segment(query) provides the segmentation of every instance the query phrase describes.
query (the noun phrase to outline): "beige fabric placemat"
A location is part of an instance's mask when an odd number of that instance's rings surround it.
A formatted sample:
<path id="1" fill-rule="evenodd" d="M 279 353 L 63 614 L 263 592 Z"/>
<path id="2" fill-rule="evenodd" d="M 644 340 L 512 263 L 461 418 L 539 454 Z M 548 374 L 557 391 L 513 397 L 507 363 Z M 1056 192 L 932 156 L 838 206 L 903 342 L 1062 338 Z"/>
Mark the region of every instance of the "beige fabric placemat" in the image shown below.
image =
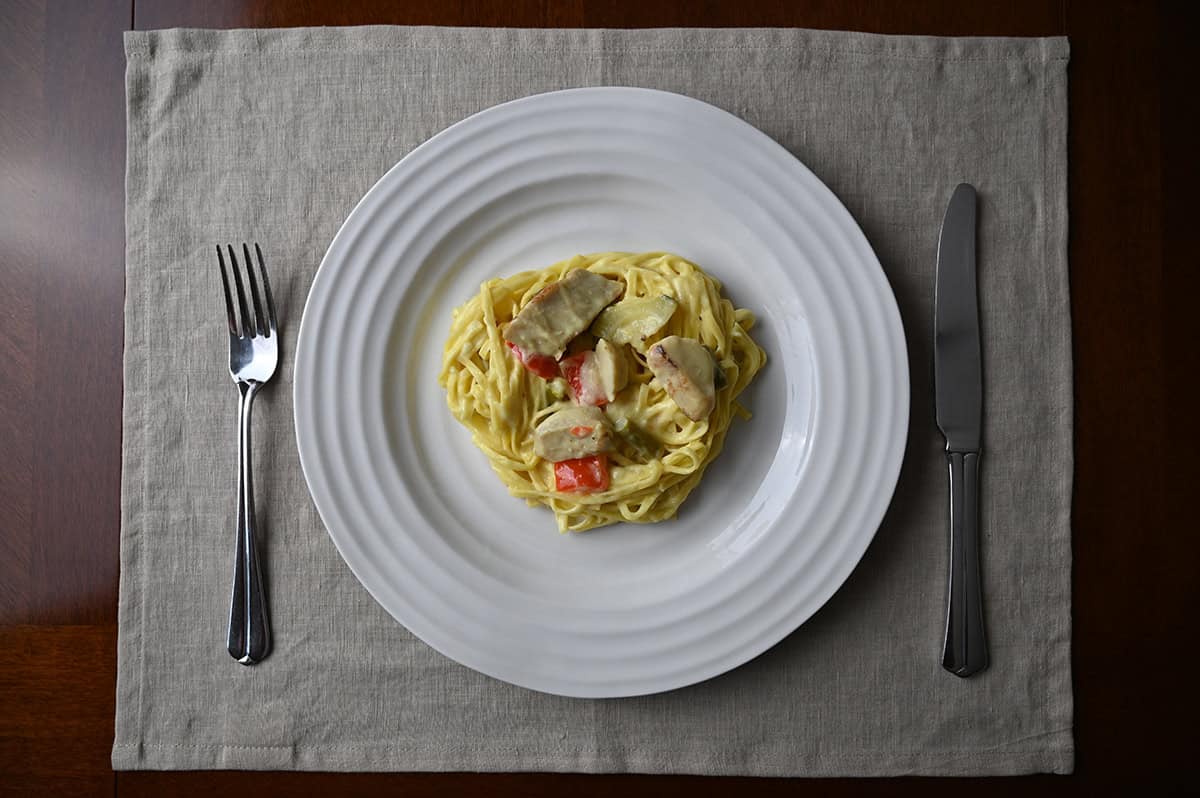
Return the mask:
<path id="1" fill-rule="evenodd" d="M 379 28 L 137 32 L 126 34 L 128 114 L 126 349 L 117 711 L 113 763 L 117 769 L 526 770 L 778 775 L 1005 774 L 1073 769 L 1070 655 L 1070 503 L 1072 472 L 1072 379 L 1066 249 L 1066 41 L 1062 39 L 945 39 L 799 30 L 536 30 Z M 328 242 L 357 200 L 397 160 L 440 129 L 494 103 L 556 88 L 632 84 L 684 93 L 730 110 L 785 145 L 833 189 L 860 222 L 895 290 L 907 332 L 913 388 L 909 446 L 893 505 L 862 564 L 824 609 L 773 650 L 727 675 L 669 694 L 621 700 L 569 700 L 513 687 L 461 667 L 417 641 L 374 602 L 339 558 L 308 497 L 299 465 L 291 416 L 292 358 L 305 295 Z M 962 681 L 939 666 L 947 550 L 944 445 L 932 422 L 931 319 L 937 231 L 953 185 L 966 179 L 980 188 L 979 276 L 987 390 L 982 527 L 991 669 Z M 255 408 L 255 458 L 275 642 L 274 655 L 254 669 L 235 664 L 223 649 L 233 541 L 235 392 L 229 381 L 214 243 L 247 240 L 265 244 L 282 317 L 284 363 Z"/>

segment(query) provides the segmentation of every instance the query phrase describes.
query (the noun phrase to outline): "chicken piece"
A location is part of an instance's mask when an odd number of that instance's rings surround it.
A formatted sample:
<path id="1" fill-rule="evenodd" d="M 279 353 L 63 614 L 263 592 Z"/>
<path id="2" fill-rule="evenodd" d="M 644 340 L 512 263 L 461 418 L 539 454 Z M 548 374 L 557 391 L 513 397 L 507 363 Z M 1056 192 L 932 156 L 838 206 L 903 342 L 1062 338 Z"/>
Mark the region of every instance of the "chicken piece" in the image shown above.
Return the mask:
<path id="1" fill-rule="evenodd" d="M 591 406 L 565 408 L 554 413 L 541 422 L 534 431 L 534 452 L 541 458 L 554 462 L 577 459 L 613 450 L 612 425 L 600 409 Z"/>
<path id="2" fill-rule="evenodd" d="M 605 339 L 601 339 L 596 343 L 595 354 L 593 361 L 599 384 L 607 401 L 612 402 L 616 400 L 616 395 L 628 382 L 628 362 L 623 351 L 623 346 L 615 346 Z"/>
<path id="3" fill-rule="evenodd" d="M 664 386 L 668 394 L 690 419 L 697 421 L 707 418 L 715 406 L 716 363 L 710 351 L 696 340 L 677 336 L 669 336 L 650 347 L 647 357 L 647 364 L 656 377 Z"/>
<path id="4" fill-rule="evenodd" d="M 616 400 L 616 394 L 628 383 L 628 363 L 619 349 L 602 339 L 597 344 L 595 351 L 582 351 L 564 358 L 558 363 L 562 375 L 568 383 L 572 397 L 578 404 L 600 406 Z"/>
<path id="5" fill-rule="evenodd" d="M 569 342 L 586 329 L 603 309 L 617 298 L 624 289 L 621 283 L 583 269 L 578 269 L 544 288 L 522 309 L 508 326 L 504 334 L 506 340 L 528 355 L 541 355 L 559 358 Z"/>

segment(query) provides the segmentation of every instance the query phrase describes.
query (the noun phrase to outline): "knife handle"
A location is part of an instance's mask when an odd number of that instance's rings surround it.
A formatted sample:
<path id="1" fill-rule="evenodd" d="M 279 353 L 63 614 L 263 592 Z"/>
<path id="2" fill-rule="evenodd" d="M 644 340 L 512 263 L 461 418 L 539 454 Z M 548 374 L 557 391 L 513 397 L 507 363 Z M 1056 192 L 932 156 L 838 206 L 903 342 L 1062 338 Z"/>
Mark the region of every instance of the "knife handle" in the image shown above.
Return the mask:
<path id="1" fill-rule="evenodd" d="M 950 489 L 950 564 L 947 603 L 946 629 L 942 662 L 943 667 L 958 676 L 966 677 L 986 669 L 988 662 L 983 616 L 978 528 L 979 514 L 979 453 L 947 451 Z"/>

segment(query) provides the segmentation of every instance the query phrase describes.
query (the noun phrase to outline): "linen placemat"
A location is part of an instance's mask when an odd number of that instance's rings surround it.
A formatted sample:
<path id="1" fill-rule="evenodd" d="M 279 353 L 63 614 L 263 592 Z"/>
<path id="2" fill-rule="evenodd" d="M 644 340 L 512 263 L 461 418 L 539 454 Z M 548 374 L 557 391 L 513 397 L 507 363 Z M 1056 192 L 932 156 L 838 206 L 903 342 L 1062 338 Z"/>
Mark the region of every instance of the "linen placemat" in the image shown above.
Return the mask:
<path id="1" fill-rule="evenodd" d="M 522 770 L 778 775 L 1005 774 L 1073 769 L 1070 651 L 1070 504 L 1072 473 L 1072 378 L 1066 249 L 1066 40 L 903 37 L 785 29 L 536 30 L 372 27 L 355 29 L 133 32 L 126 35 L 128 134 L 124 440 L 116 737 L 111 760 L 117 769 Z M 618 700 L 567 699 L 513 687 L 459 666 L 417 641 L 372 600 L 341 560 L 313 508 L 300 470 L 291 416 L 292 360 L 306 291 L 328 243 L 357 200 L 393 164 L 436 131 L 493 104 L 549 89 L 628 84 L 685 93 L 735 113 L 783 144 L 834 190 L 862 226 L 894 287 L 906 330 L 913 388 L 909 444 L 893 504 L 863 562 L 825 608 L 774 649 L 724 676 L 667 694 Z M 979 279 L 986 385 L 982 528 L 990 670 L 964 681 L 939 665 L 947 553 L 946 480 L 942 439 L 934 427 L 931 391 L 932 300 L 938 228 L 951 191 L 962 180 L 980 189 Z M 236 394 L 227 376 L 227 346 L 213 245 L 245 240 L 263 243 L 281 313 L 283 356 L 275 381 L 261 394 L 255 414 L 256 483 L 273 622 L 274 653 L 258 667 L 240 667 L 224 651 L 233 539 Z"/>

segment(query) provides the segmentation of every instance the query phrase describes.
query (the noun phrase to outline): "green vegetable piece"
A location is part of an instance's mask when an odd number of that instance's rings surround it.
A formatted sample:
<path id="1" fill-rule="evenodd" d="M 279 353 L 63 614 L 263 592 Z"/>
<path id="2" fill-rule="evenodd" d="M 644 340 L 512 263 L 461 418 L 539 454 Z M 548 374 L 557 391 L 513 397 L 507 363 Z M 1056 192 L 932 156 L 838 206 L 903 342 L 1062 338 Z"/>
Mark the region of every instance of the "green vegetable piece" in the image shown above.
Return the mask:
<path id="1" fill-rule="evenodd" d="M 630 344 L 639 350 L 643 348 L 645 341 L 663 328 L 668 322 L 678 306 L 678 301 L 666 295 L 654 297 L 634 297 L 623 300 L 603 310 L 591 325 L 592 334 L 616 344 Z"/>
<path id="2" fill-rule="evenodd" d="M 613 422 L 613 428 L 621 439 L 636 451 L 638 455 L 647 460 L 654 459 L 662 446 L 652 435 L 634 423 L 624 416 L 618 416 Z"/>
<path id="3" fill-rule="evenodd" d="M 717 364 L 714 369 L 714 386 L 716 390 L 720 390 L 724 388 L 728 385 L 728 379 L 723 369 Z"/>
<path id="4" fill-rule="evenodd" d="M 710 349 L 708 349 L 713 361 L 714 369 L 714 386 L 716 390 L 720 390 L 724 388 L 728 385 L 728 378 L 720 364 L 715 352 Z"/>

